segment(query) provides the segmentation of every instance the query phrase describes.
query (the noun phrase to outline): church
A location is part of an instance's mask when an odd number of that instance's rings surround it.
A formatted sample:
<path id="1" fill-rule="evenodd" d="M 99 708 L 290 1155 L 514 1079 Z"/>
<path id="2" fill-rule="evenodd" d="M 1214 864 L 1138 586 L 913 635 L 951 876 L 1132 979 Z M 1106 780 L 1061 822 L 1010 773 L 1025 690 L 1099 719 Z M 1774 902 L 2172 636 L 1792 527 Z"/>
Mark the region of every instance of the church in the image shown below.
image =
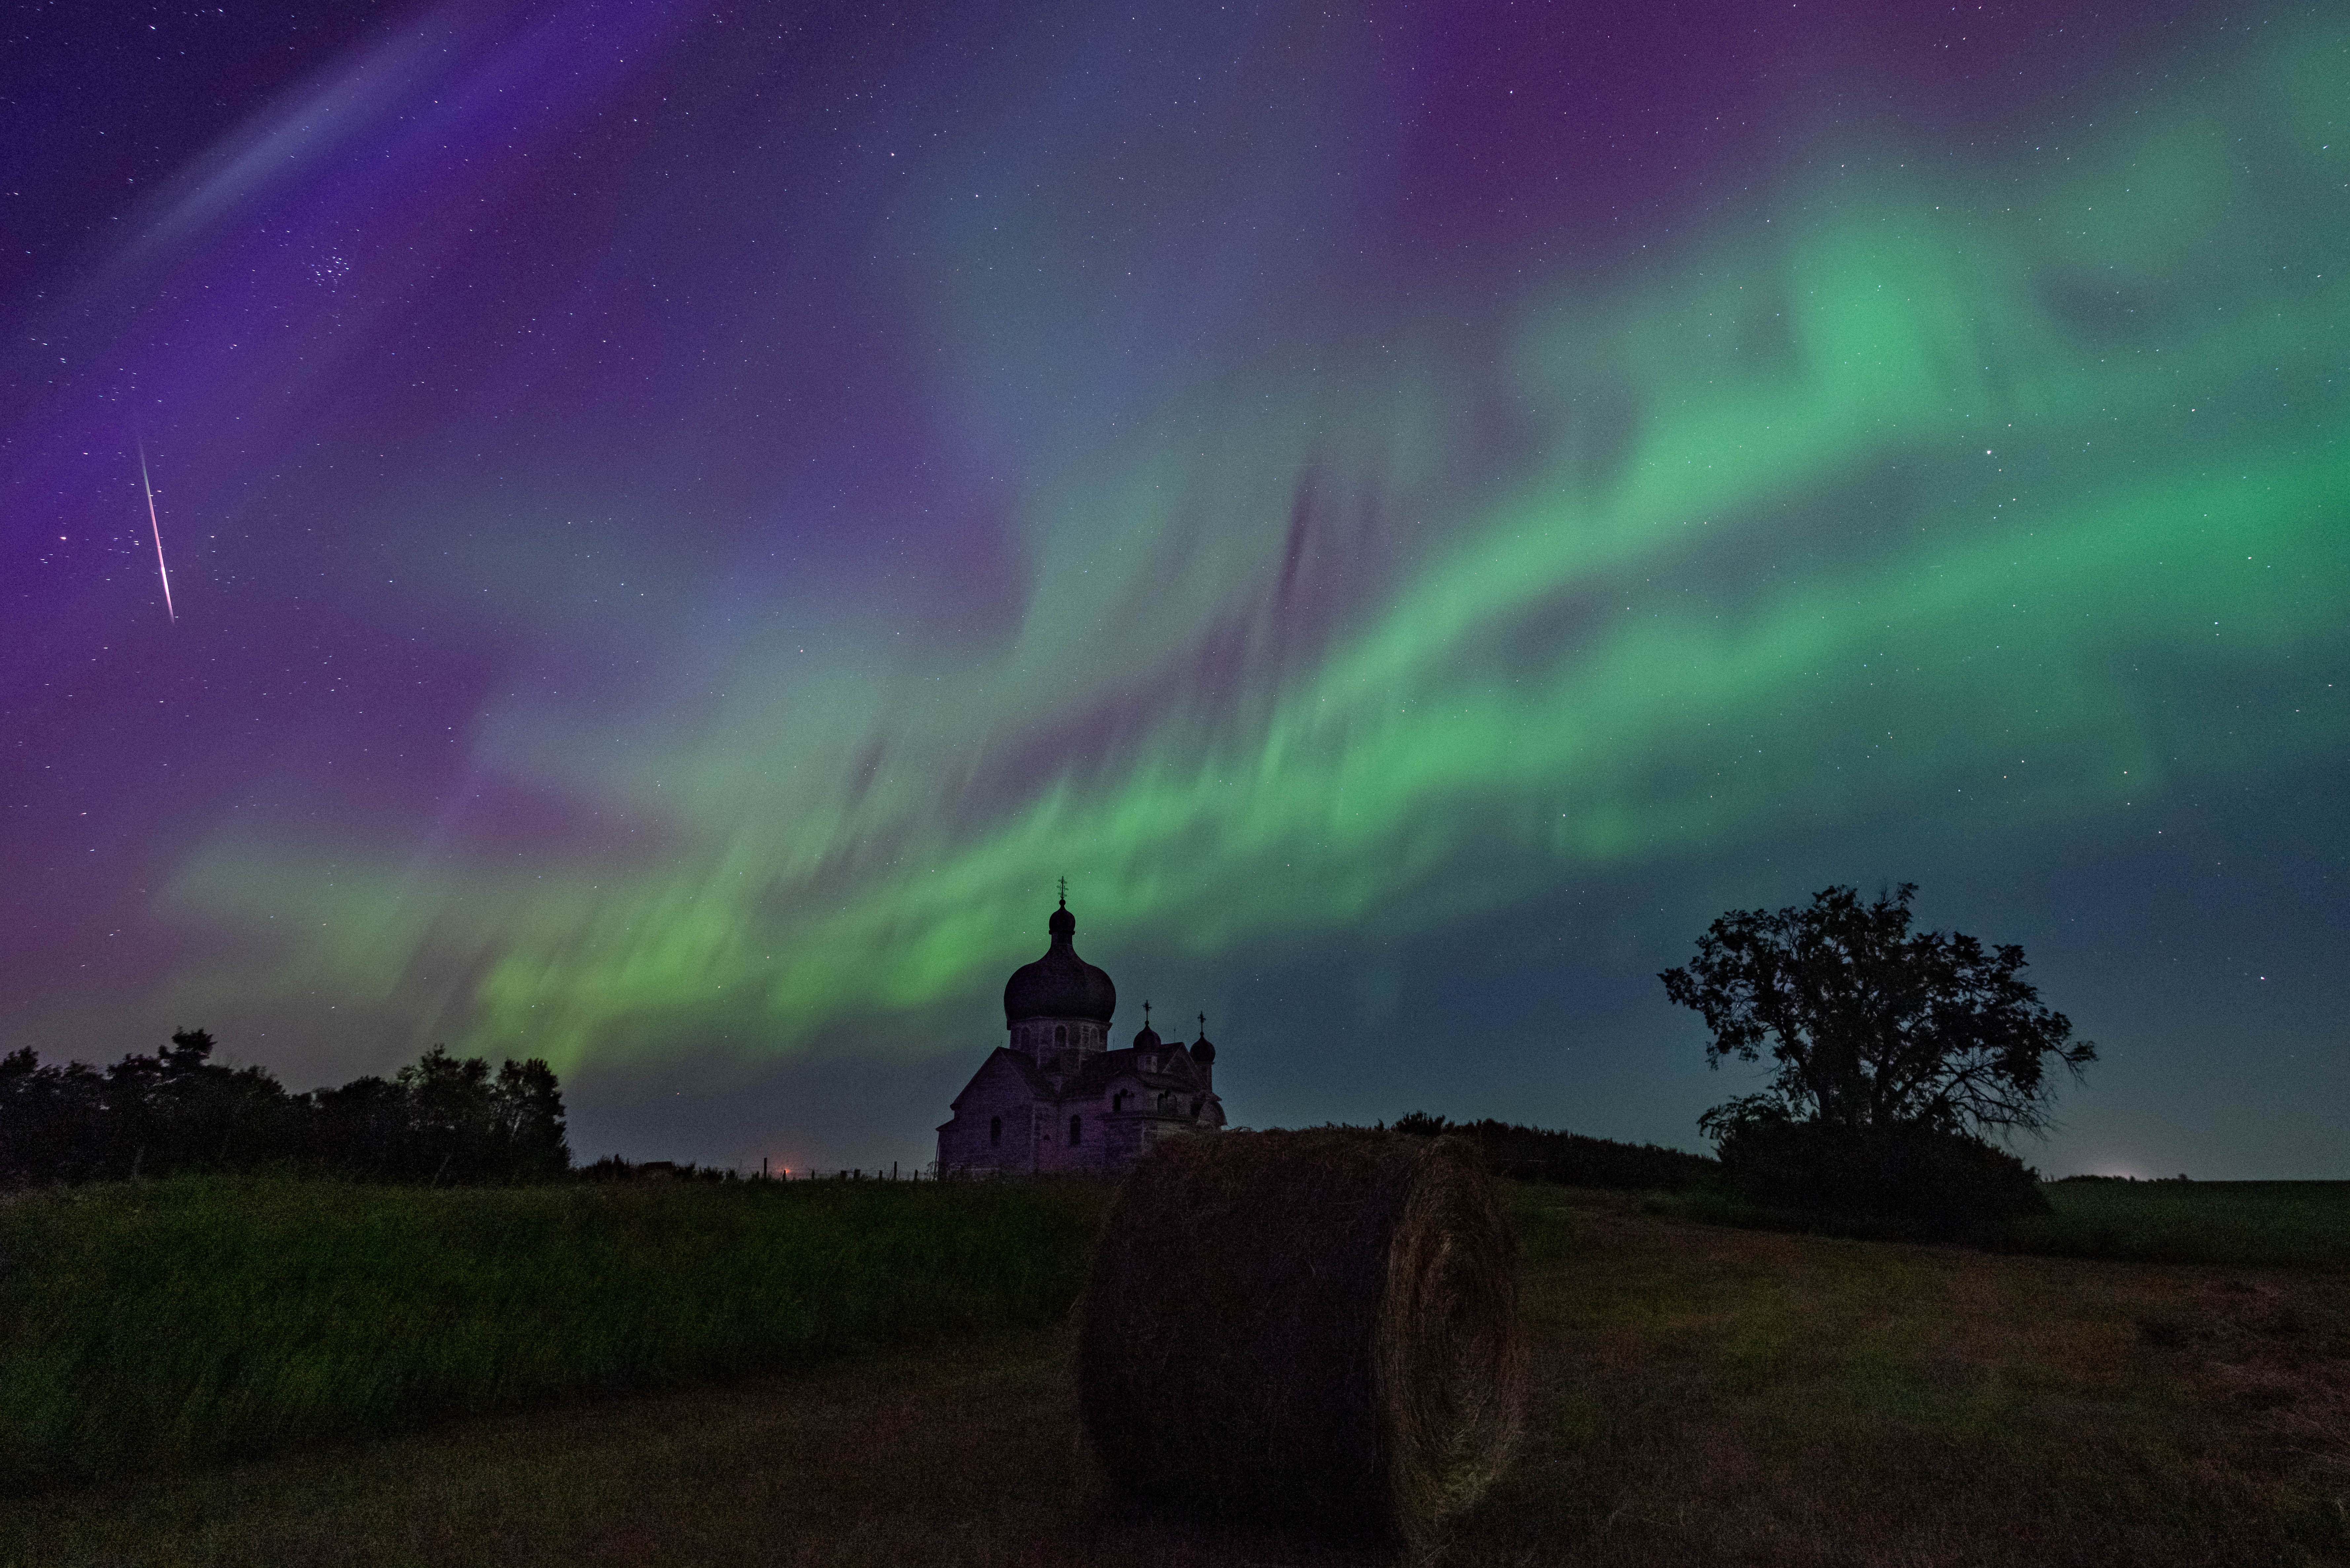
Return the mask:
<path id="1" fill-rule="evenodd" d="M 1014 971 L 1003 992 L 1009 1044 L 996 1048 L 952 1103 L 954 1116 L 938 1127 L 937 1170 L 941 1176 L 991 1174 L 1122 1173 L 1160 1137 L 1217 1132 L 1226 1121 L 1211 1081 L 1215 1053 L 1201 1019 L 1201 1037 L 1191 1044 L 1160 1040 L 1148 1018 L 1128 1048 L 1112 1049 L 1109 1041 L 1117 992 L 1107 973 L 1080 959 L 1073 946 L 1075 922 L 1065 894 L 1048 920 L 1049 948 L 1045 956 Z"/>

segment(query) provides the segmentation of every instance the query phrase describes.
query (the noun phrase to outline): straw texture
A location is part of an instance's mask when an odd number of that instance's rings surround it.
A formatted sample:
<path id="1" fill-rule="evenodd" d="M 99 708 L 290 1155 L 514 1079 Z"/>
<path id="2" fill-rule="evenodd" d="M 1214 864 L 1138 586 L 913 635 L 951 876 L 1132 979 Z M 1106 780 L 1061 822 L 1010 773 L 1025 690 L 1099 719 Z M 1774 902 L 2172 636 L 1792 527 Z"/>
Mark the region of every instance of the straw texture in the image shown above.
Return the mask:
<path id="1" fill-rule="evenodd" d="M 1134 1505 L 1234 1525 L 1423 1542 L 1477 1499 L 1504 1464 L 1518 1432 L 1523 1357 L 1516 1313 L 1515 1247 L 1495 1185 L 1473 1144 L 1346 1129 L 1223 1134 L 1167 1141 L 1149 1152 L 1130 1175 L 1103 1233 L 1079 1315 L 1078 1407 L 1087 1439 L 1112 1491 Z"/>

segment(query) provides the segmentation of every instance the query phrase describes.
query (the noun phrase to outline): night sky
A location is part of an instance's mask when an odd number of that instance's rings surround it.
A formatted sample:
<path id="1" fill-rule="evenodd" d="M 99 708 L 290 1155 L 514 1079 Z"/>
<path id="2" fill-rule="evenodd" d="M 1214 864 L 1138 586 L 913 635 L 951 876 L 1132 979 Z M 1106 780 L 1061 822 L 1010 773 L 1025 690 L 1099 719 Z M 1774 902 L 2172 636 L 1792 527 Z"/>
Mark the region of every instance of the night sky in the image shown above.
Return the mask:
<path id="1" fill-rule="evenodd" d="M 1921 922 L 2027 948 L 2033 980 L 2104 1056 L 2028 1158 L 2046 1171 L 2350 1178 L 2350 22 L 2337 5 L 1739 3 L 768 5 L 577 4 L 241 7 L 16 6 L 0 52 L 0 1047 L 103 1062 L 199 1024 L 296 1090 L 392 1068 L 427 1045 L 550 1060 L 566 1079 L 577 1154 L 829 1166 L 923 1162 L 1067 876 L 1080 951 L 1117 980 L 1119 1032 L 1204 1012 L 1236 1124 L 1478 1115 L 1697 1147 L 1696 1114 L 1758 1078 L 1704 1067 L 1702 1029 L 1657 982 L 1722 910 L 1915 880 Z"/>

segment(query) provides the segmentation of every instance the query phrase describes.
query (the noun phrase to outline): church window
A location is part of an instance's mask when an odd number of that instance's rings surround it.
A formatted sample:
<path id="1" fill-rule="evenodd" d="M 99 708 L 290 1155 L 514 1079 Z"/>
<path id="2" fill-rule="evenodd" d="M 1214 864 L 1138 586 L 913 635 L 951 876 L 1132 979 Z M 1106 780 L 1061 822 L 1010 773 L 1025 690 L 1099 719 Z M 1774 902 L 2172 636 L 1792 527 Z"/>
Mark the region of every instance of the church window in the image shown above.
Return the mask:
<path id="1" fill-rule="evenodd" d="M 1067 1031 L 1066 1026 L 1056 1026 L 1055 1030 L 1055 1045 L 1066 1045 L 1067 1042 Z"/>
<path id="2" fill-rule="evenodd" d="M 1123 1112 L 1125 1101 L 1128 1097 L 1128 1091 L 1121 1090 L 1113 1095 L 1113 1112 Z"/>
<path id="3" fill-rule="evenodd" d="M 1001 1147 L 1003 1125 L 1001 1116 L 991 1117 L 990 1125 L 990 1147 Z"/>
<path id="4" fill-rule="evenodd" d="M 1068 1142 L 1071 1147 L 1078 1146 L 1081 1142 L 1081 1116 L 1072 1116 L 1069 1120 L 1068 1132 Z"/>

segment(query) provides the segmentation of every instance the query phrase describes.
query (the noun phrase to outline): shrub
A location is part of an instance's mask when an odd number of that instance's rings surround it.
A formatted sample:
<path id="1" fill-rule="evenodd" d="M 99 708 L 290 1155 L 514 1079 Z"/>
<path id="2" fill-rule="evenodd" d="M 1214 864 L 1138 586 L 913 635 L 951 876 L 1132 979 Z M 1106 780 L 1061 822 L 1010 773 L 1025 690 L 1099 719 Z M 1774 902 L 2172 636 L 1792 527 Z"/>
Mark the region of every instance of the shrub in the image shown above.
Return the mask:
<path id="1" fill-rule="evenodd" d="M 1574 1187 L 1630 1190 L 1679 1189 L 1706 1183 L 1715 1174 L 1715 1162 L 1704 1157 L 1650 1144 L 1634 1144 L 1561 1131 L 1503 1123 L 1491 1118 L 1460 1125 L 1425 1112 L 1413 1112 L 1397 1120 L 1392 1130 L 1420 1137 L 1459 1136 L 1477 1143 L 1496 1173 L 1513 1179 L 1542 1181 Z"/>
<path id="2" fill-rule="evenodd" d="M 1841 1127 L 1807 1120 L 1753 1116 L 1726 1128 L 1719 1147 L 1723 1185 L 1734 1195 L 1765 1207 L 1871 1223 L 1877 1227 L 1922 1237 L 1973 1234 L 2015 1218 L 2049 1211 L 2035 1172 L 2019 1158 L 1972 1135 L 1918 1127 Z"/>

